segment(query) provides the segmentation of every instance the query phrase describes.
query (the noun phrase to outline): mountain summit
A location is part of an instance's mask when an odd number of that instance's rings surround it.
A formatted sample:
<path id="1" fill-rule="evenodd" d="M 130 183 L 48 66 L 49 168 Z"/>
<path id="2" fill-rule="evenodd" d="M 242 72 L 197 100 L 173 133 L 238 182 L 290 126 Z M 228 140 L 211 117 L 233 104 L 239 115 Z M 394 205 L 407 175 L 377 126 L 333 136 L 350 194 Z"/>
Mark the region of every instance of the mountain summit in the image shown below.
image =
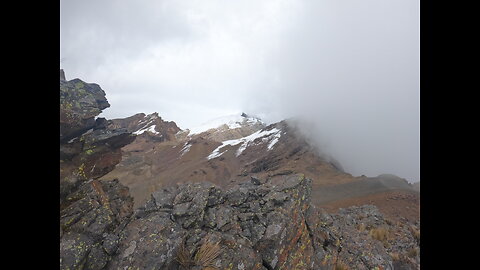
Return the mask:
<path id="1" fill-rule="evenodd" d="M 248 135 L 266 126 L 266 125 L 261 119 L 242 113 L 243 114 L 228 115 L 212 119 L 200 125 L 187 129 L 178 135 L 192 137 L 198 135 L 206 136 L 208 138 L 219 142 L 231 139 L 237 139 Z"/>

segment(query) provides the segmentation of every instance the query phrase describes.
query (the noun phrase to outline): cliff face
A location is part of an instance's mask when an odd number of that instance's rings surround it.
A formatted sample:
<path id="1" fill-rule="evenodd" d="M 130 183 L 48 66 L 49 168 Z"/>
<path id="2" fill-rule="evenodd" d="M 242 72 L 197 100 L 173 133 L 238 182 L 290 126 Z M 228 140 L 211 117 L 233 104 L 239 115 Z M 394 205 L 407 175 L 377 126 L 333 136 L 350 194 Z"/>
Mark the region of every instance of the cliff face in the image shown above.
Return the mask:
<path id="1" fill-rule="evenodd" d="M 104 109 L 110 106 L 105 97 L 105 92 L 96 84 L 92 84 L 86 83 L 78 79 L 67 81 L 60 79 L 60 198 L 62 202 L 68 194 L 72 193 L 80 184 L 90 179 L 97 179 L 109 172 L 121 161 L 121 148 L 134 140 L 135 136 L 130 133 L 125 129 L 107 129 L 107 122 L 105 118 L 95 118 Z"/>
<path id="2" fill-rule="evenodd" d="M 105 266 L 109 258 L 109 254 L 115 250 L 116 233 L 120 224 L 124 223 L 133 212 L 133 199 L 129 194 L 128 188 L 122 185 L 116 180 L 99 182 L 98 179 L 112 170 L 121 161 L 121 148 L 134 140 L 135 136 L 125 130 L 119 129 L 114 130 L 108 129 L 104 118 L 95 118 L 104 109 L 110 106 L 105 97 L 105 93 L 97 84 L 89 84 L 77 79 L 66 81 L 61 71 L 60 86 L 60 265 L 61 269 L 100 269 Z"/>

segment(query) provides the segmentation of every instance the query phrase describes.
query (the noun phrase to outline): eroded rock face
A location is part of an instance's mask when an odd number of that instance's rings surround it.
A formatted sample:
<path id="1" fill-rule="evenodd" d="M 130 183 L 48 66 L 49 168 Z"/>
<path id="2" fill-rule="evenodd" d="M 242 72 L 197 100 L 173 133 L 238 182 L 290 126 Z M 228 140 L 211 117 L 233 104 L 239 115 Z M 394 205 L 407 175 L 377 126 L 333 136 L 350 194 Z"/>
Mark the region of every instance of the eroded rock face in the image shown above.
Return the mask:
<path id="1" fill-rule="evenodd" d="M 101 89 L 99 85 L 91 83 L 86 83 L 79 79 L 75 79 L 68 81 L 60 79 L 60 141 L 62 142 L 67 141 L 94 127 L 95 123 L 95 116 L 99 115 L 103 109 L 108 108 L 110 105 L 105 97 L 105 92 Z"/>
<path id="2" fill-rule="evenodd" d="M 226 190 L 209 183 L 192 183 L 173 186 L 154 192 L 148 202 L 137 210 L 129 223 L 122 232 L 118 252 L 107 265 L 107 269 L 121 269 L 128 267 L 143 269 L 332 269 L 338 264 L 343 263 L 353 269 L 393 269 L 394 264 L 406 266 L 408 263 L 393 260 L 391 253 L 399 248 L 394 247 L 395 240 L 391 239 L 390 251 L 382 241 L 373 238 L 371 231 L 382 226 L 389 226 L 375 206 L 368 206 L 343 210 L 344 212 L 332 215 L 310 204 L 311 181 L 302 175 L 276 176 L 270 179 L 244 182 Z M 210 268 L 201 265 L 196 260 L 196 255 L 206 242 L 219 244 L 219 254 L 209 261 Z M 415 269 L 416 263 L 410 263 L 408 269 Z M 407 242 L 414 245 L 415 241 L 410 238 Z M 362 221 L 365 225 L 363 229 L 358 226 Z M 185 254 L 190 260 L 184 261 Z"/>
<path id="3" fill-rule="evenodd" d="M 60 86 L 60 269 L 103 269 L 118 248 L 119 233 L 133 212 L 133 199 L 130 195 L 128 188 L 122 185 L 116 180 L 99 182 L 97 179 L 111 171 L 121 161 L 121 148 L 134 140 L 135 136 L 125 130 L 119 129 L 115 130 L 107 128 L 107 121 L 103 118 L 94 119 L 101 111 L 109 106 L 103 91 L 98 85 L 85 83 L 78 79 L 66 81 L 61 71 Z"/>
<path id="4" fill-rule="evenodd" d="M 60 214 L 60 228 L 61 232 L 60 253 L 60 265 L 61 269 L 75 269 L 83 267 L 90 269 L 102 269 L 107 263 L 111 255 L 115 253 L 118 246 L 118 234 L 120 230 L 132 213 L 133 205 L 133 200 L 129 195 L 128 188 L 121 185 L 116 181 L 101 182 L 97 180 L 92 180 L 81 185 L 79 189 L 67 197 Z"/>
<path id="5" fill-rule="evenodd" d="M 89 84 L 77 79 L 67 81 L 60 79 L 60 197 L 61 203 L 67 195 L 74 191 L 82 183 L 90 179 L 97 179 L 114 169 L 115 165 L 121 161 L 121 148 L 134 140 L 136 136 L 123 129 L 107 129 L 107 120 L 103 118 L 94 119 L 104 109 L 110 106 L 105 97 L 105 92 L 96 84 Z"/>
<path id="6" fill-rule="evenodd" d="M 273 179 L 262 185 L 258 183 L 246 182 L 225 191 L 210 183 L 191 183 L 173 187 L 155 192 L 147 203 L 136 211 L 135 216 L 125 228 L 123 237 L 119 248 L 120 252 L 114 257 L 108 267 L 110 269 L 121 269 L 126 266 L 139 267 L 143 269 L 181 269 L 182 265 L 177 260 L 180 247 L 185 244 L 186 250 L 193 251 L 197 250 L 207 238 L 215 242 L 219 242 L 221 253 L 210 262 L 219 269 L 265 269 L 266 265 L 275 269 L 301 269 L 305 265 L 312 265 L 314 256 L 305 256 L 304 253 L 313 254 L 313 248 L 309 243 L 309 233 L 304 219 L 309 203 L 311 181 L 300 174 L 280 179 Z"/>
<path id="7" fill-rule="evenodd" d="M 364 240 L 369 242 L 363 248 L 364 254 L 349 253 L 358 250 L 358 241 L 352 246 L 346 244 L 341 240 L 358 234 L 358 232 L 345 233 L 343 224 L 339 217 L 330 215 L 310 204 L 311 181 L 302 175 L 277 176 L 265 181 L 250 181 L 239 184 L 226 191 L 210 183 L 192 183 L 173 186 L 153 193 L 150 200 L 136 211 L 130 222 L 123 230 L 118 252 L 107 265 L 107 269 L 122 269 L 126 267 L 145 269 L 198 269 L 208 269 L 196 263 L 195 258 L 205 241 L 218 243 L 220 253 L 209 262 L 218 269 L 332 269 L 339 261 L 354 262 L 358 269 L 371 269 L 376 266 L 391 270 L 392 260 L 382 245 L 374 241 L 367 235 Z M 190 265 L 183 260 L 183 264 L 179 262 L 185 252 L 190 259 Z M 368 257 L 371 252 L 374 256 Z"/>

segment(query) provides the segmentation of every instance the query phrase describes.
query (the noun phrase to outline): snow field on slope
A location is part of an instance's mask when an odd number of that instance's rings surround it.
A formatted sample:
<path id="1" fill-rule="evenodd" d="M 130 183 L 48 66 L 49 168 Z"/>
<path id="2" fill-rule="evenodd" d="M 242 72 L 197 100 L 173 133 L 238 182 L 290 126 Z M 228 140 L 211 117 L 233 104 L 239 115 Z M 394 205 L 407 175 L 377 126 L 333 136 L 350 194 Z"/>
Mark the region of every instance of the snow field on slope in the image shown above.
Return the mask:
<path id="1" fill-rule="evenodd" d="M 220 156 L 227 151 L 219 152 L 222 148 L 228 145 L 234 146 L 235 145 L 242 144 L 237 150 L 236 154 L 237 158 L 248 146 L 253 145 L 255 140 L 259 138 L 263 138 L 262 141 L 263 142 L 271 141 L 267 147 L 268 150 L 271 150 L 273 146 L 277 143 L 281 135 L 281 130 L 277 129 L 278 128 L 274 128 L 270 130 L 261 130 L 254 133 L 248 136 L 239 139 L 229 140 L 222 142 L 222 145 L 218 146 L 207 158 L 209 160 Z"/>

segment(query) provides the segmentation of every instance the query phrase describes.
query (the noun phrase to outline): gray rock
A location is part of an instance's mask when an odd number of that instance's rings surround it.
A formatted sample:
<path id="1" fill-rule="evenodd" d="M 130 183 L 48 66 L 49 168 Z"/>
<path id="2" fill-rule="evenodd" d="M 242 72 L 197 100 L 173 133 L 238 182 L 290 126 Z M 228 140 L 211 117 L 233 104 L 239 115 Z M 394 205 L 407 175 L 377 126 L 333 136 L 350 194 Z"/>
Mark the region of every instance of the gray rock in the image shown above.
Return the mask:
<path id="1" fill-rule="evenodd" d="M 172 187 L 168 188 L 165 188 L 155 192 L 151 195 L 155 204 L 158 208 L 173 208 L 173 201 L 176 195 L 177 195 L 176 190 L 176 188 Z"/>
<path id="2" fill-rule="evenodd" d="M 94 243 L 92 239 L 86 235 L 78 233 L 72 232 L 65 233 L 60 241 L 60 269 L 82 269 L 86 262 L 89 253 Z"/>
<path id="3" fill-rule="evenodd" d="M 106 234 L 104 235 L 103 246 L 104 250 L 108 253 L 107 254 L 111 255 L 115 254 L 118 248 L 119 241 L 119 237 L 115 235 L 111 234 Z"/>

